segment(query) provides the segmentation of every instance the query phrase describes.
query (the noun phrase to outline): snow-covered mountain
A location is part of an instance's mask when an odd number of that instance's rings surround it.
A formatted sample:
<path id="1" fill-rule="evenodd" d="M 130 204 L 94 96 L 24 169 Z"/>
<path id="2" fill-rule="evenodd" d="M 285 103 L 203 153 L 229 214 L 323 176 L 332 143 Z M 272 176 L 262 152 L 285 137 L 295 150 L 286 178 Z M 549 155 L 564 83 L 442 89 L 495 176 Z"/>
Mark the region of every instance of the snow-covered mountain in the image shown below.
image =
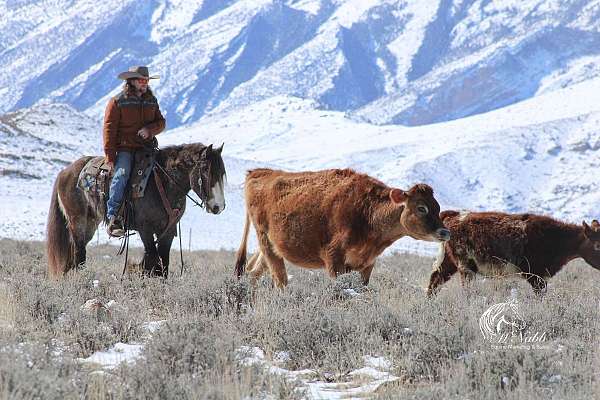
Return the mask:
<path id="1" fill-rule="evenodd" d="M 161 146 L 184 142 L 225 143 L 225 161 L 228 172 L 227 210 L 217 217 L 190 207 L 183 219 L 184 242 L 195 248 L 236 248 L 243 225 L 242 183 L 246 170 L 260 165 L 293 170 L 351 167 L 404 189 L 420 181 L 432 185 L 443 208 L 540 212 L 575 222 L 599 216 L 600 186 L 595 175 L 600 163 L 600 0 L 219 0 L 90 1 L 86 0 L 13 0 L 0 3 L 0 199 L 3 204 L 0 237 L 42 239 L 53 180 L 60 168 L 84 154 L 101 154 L 101 117 L 108 97 L 120 89 L 116 75 L 130 65 L 147 64 L 161 79 L 152 83 L 170 128 L 158 138 Z M 394 248 L 430 252 L 433 247 L 407 239 Z"/>
<path id="2" fill-rule="evenodd" d="M 100 154 L 101 149 L 100 136 L 101 125 L 86 115 L 77 111 L 68 105 L 58 104 L 45 104 L 29 109 L 24 109 L 0 116 L 0 200 L 2 204 L 2 221 L 0 225 L 0 237 L 41 240 L 44 236 L 46 219 L 48 210 L 52 184 L 59 170 L 85 154 Z"/>
<path id="3" fill-rule="evenodd" d="M 142 2 L 130 0 L 21 0 L 0 2 L 0 114 L 48 100 L 68 104 L 97 118 L 103 111 L 107 96 L 119 89 L 118 73 L 131 65 L 146 64 L 163 79 L 153 84 L 171 127 L 194 122 L 206 114 L 227 111 L 280 95 L 314 99 L 319 108 L 348 112 L 362 120 L 383 124 L 417 125 L 451 120 L 492 110 L 600 75 L 600 1 L 596 0 L 184 0 L 155 0 Z"/>
<path id="4" fill-rule="evenodd" d="M 193 248 L 234 248 L 238 245 L 244 221 L 243 180 L 247 169 L 264 166 L 294 170 L 312 170 L 336 167 L 350 167 L 370 174 L 391 185 L 406 189 L 418 182 L 430 183 L 443 208 L 482 210 L 530 211 L 547 214 L 578 223 L 583 219 L 597 218 L 600 201 L 600 183 L 596 177 L 600 162 L 600 79 L 594 79 L 536 97 L 502 109 L 458 120 L 418 127 L 378 126 L 349 119 L 342 112 L 318 110 L 313 100 L 285 97 L 275 97 L 223 114 L 205 117 L 198 123 L 165 132 L 158 137 L 161 146 L 199 141 L 220 145 L 223 141 L 228 180 L 226 193 L 227 209 L 220 215 L 214 217 L 195 207 L 188 208 L 182 223 L 185 247 L 190 240 Z M 18 166 L 21 173 L 0 176 L 1 199 L 9 211 L 0 221 L 0 236 L 42 239 L 52 180 L 62 165 L 84 153 L 99 153 L 92 144 L 100 142 L 99 128 L 84 115 L 65 106 L 53 105 L 23 110 L 0 126 L 0 154 L 6 155 L 2 162 Z M 403 238 L 394 248 L 422 252 L 434 252 L 435 246 Z M 46 146 L 64 148 L 60 154 L 44 150 Z M 44 125 L 41 121 L 50 119 L 54 121 L 70 121 Z M 74 143 L 73 137 L 81 137 L 83 144 Z M 72 135 L 81 127 L 89 130 Z M 47 135 L 57 139 L 42 142 Z M 99 240 L 106 240 L 103 231 Z M 581 97 L 589 100 L 580 104 Z"/>

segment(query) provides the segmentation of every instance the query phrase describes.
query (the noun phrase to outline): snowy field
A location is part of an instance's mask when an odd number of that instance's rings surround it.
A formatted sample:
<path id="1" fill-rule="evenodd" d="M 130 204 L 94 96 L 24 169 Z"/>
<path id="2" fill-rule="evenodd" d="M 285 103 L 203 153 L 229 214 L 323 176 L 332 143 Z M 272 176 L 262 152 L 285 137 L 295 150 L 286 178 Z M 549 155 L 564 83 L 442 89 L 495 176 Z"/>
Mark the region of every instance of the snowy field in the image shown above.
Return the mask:
<path id="1" fill-rule="evenodd" d="M 244 222 L 243 181 L 247 169 L 264 166 L 295 171 L 350 167 L 373 176 L 390 185 L 406 189 L 419 182 L 430 183 L 443 209 L 500 210 L 511 212 L 533 212 L 547 214 L 576 223 L 598 217 L 597 210 L 600 203 L 600 187 L 595 172 L 600 165 L 600 136 L 596 133 L 600 122 L 600 79 L 595 79 L 488 113 L 448 122 L 417 127 L 378 126 L 352 120 L 340 112 L 316 110 L 312 101 L 293 98 L 274 98 L 230 113 L 210 115 L 190 126 L 167 131 L 159 136 L 160 146 L 200 141 L 204 143 L 225 144 L 224 156 L 228 177 L 226 192 L 227 209 L 217 217 L 195 207 L 188 207 L 182 222 L 184 248 L 196 249 L 235 249 L 239 244 Z M 7 170 L 19 170 L 21 174 L 5 174 L 0 177 L 0 195 L 6 211 L 0 223 L 0 237 L 42 240 L 53 179 L 63 165 L 85 154 L 100 154 L 100 132 L 96 121 L 65 106 L 47 105 L 52 111 L 59 107 L 61 119 L 48 126 L 45 108 L 21 111 L 9 122 L 21 129 L 12 135 L 3 134 L 0 150 L 3 154 L 18 151 L 21 157 L 0 159 Z M 389 250 L 433 254 L 437 246 L 404 238 Z M 93 243 L 104 243 L 107 239 L 102 229 Z M 72 141 L 72 131 L 80 128 L 79 141 Z"/>
<path id="2" fill-rule="evenodd" d="M 467 288 L 462 288 L 458 276 L 449 281 L 435 298 L 427 298 L 424 291 L 431 270 L 432 258 L 402 255 L 381 258 L 366 288 L 356 273 L 330 279 L 324 272 L 289 267 L 290 281 L 284 292 L 273 288 L 267 276 L 253 290 L 246 279 L 239 281 L 233 277 L 233 252 L 197 251 L 185 254 L 186 266 L 182 277 L 176 261 L 168 280 L 143 278 L 131 273 L 121 277 L 121 263 L 110 246 L 91 247 L 87 267 L 58 282 L 47 280 L 43 243 L 0 240 L 0 311 L 0 391 L 7 398 L 81 399 L 148 399 L 301 400 L 346 399 L 448 398 L 591 399 L 598 391 L 597 353 L 600 322 L 597 300 L 600 295 L 600 274 L 582 262 L 573 262 L 549 282 L 548 292 L 541 300 L 523 279 L 477 279 Z M 480 320 L 491 305 L 506 302 L 508 297 L 514 299 L 526 324 L 524 336 L 543 338 L 533 343 L 512 338 L 502 346 L 488 341 L 480 332 Z M 142 252 L 135 248 L 130 256 L 138 260 Z"/>

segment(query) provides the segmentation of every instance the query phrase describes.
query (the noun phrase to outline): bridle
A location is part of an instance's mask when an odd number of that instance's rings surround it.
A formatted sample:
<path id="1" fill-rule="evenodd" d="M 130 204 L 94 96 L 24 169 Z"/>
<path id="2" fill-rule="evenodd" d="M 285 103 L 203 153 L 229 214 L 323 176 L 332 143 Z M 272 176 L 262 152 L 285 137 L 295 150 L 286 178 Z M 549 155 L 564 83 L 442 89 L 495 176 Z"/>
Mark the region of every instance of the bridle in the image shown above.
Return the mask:
<path id="1" fill-rule="evenodd" d="M 155 167 L 163 173 L 176 187 L 181 192 L 185 193 L 186 197 L 190 199 L 195 205 L 205 209 L 205 204 L 208 197 L 208 192 L 205 193 L 201 185 L 200 201 L 199 202 L 195 199 L 189 195 L 189 191 L 185 191 L 181 185 L 169 174 L 163 166 L 156 162 Z M 158 147 L 156 147 L 154 151 L 158 151 Z M 210 162 L 209 167 L 210 169 Z"/>
<path id="2" fill-rule="evenodd" d="M 212 164 L 207 157 L 207 162 L 206 175 L 208 178 L 206 183 L 202 176 L 200 165 L 197 165 L 194 167 L 199 169 L 198 176 L 200 180 L 200 194 L 201 200 L 204 204 L 208 202 L 209 191 L 212 187 Z"/>
<path id="3" fill-rule="evenodd" d="M 185 191 L 179 183 L 158 163 L 157 164 L 156 162 L 155 167 L 159 170 L 176 186 L 178 190 L 185 193 L 187 198 L 188 198 L 197 206 L 204 208 L 205 206 L 205 201 L 206 200 L 201 197 L 199 202 L 193 198 L 189 195 L 189 191 Z"/>

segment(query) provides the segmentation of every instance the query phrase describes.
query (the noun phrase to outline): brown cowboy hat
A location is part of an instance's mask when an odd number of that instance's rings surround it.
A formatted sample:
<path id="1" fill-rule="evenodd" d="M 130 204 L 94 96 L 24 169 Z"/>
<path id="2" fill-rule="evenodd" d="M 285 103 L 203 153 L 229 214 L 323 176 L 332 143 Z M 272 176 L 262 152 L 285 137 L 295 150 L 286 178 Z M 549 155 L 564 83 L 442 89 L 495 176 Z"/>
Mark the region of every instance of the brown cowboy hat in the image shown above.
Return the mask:
<path id="1" fill-rule="evenodd" d="M 118 76 L 118 78 L 123 80 L 139 78 L 154 79 L 159 79 L 159 76 L 149 76 L 148 67 L 144 66 L 134 66 L 130 67 L 128 71 L 120 73 Z"/>

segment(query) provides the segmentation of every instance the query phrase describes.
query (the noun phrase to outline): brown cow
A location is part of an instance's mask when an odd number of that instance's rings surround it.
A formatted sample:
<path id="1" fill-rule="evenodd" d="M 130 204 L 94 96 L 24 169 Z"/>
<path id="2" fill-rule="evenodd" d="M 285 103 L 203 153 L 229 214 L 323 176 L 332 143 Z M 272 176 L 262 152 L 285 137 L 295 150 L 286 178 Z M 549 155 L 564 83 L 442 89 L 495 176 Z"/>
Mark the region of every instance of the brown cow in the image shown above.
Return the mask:
<path id="1" fill-rule="evenodd" d="M 275 283 L 279 288 L 287 285 L 287 275 L 284 264 L 284 259 L 301 267 L 314 269 L 325 268 L 331 277 L 352 270 L 360 272 L 364 283 L 368 283 L 377 256 L 398 239 L 407 235 L 419 240 L 442 241 L 449 239 L 449 232 L 443 225 L 439 217 L 440 204 L 434 199 L 432 189 L 424 184 L 419 184 L 406 191 L 391 188 L 375 179 L 348 169 L 293 173 L 268 169 L 256 169 L 249 172 L 245 180 L 246 216 L 243 238 L 237 254 L 236 271 L 238 278 L 243 273 L 246 260 L 246 248 L 250 222 L 255 226 L 260 249 L 249 261 L 248 270 L 254 283 L 268 267 Z"/>
<path id="2" fill-rule="evenodd" d="M 581 226 L 561 222 L 549 217 L 530 214 L 509 214 L 494 212 L 472 212 L 443 211 L 440 217 L 451 232 L 451 240 L 442 245 L 431 276 L 427 294 L 432 294 L 458 270 L 463 284 L 468 281 L 477 273 L 489 276 L 502 276 L 518 274 L 527 280 L 538 294 L 546 290 L 546 279 L 552 277 L 568 262 L 580 257 L 596 269 L 600 269 L 600 224 L 595 219 L 590 226 L 584 222 Z"/>

